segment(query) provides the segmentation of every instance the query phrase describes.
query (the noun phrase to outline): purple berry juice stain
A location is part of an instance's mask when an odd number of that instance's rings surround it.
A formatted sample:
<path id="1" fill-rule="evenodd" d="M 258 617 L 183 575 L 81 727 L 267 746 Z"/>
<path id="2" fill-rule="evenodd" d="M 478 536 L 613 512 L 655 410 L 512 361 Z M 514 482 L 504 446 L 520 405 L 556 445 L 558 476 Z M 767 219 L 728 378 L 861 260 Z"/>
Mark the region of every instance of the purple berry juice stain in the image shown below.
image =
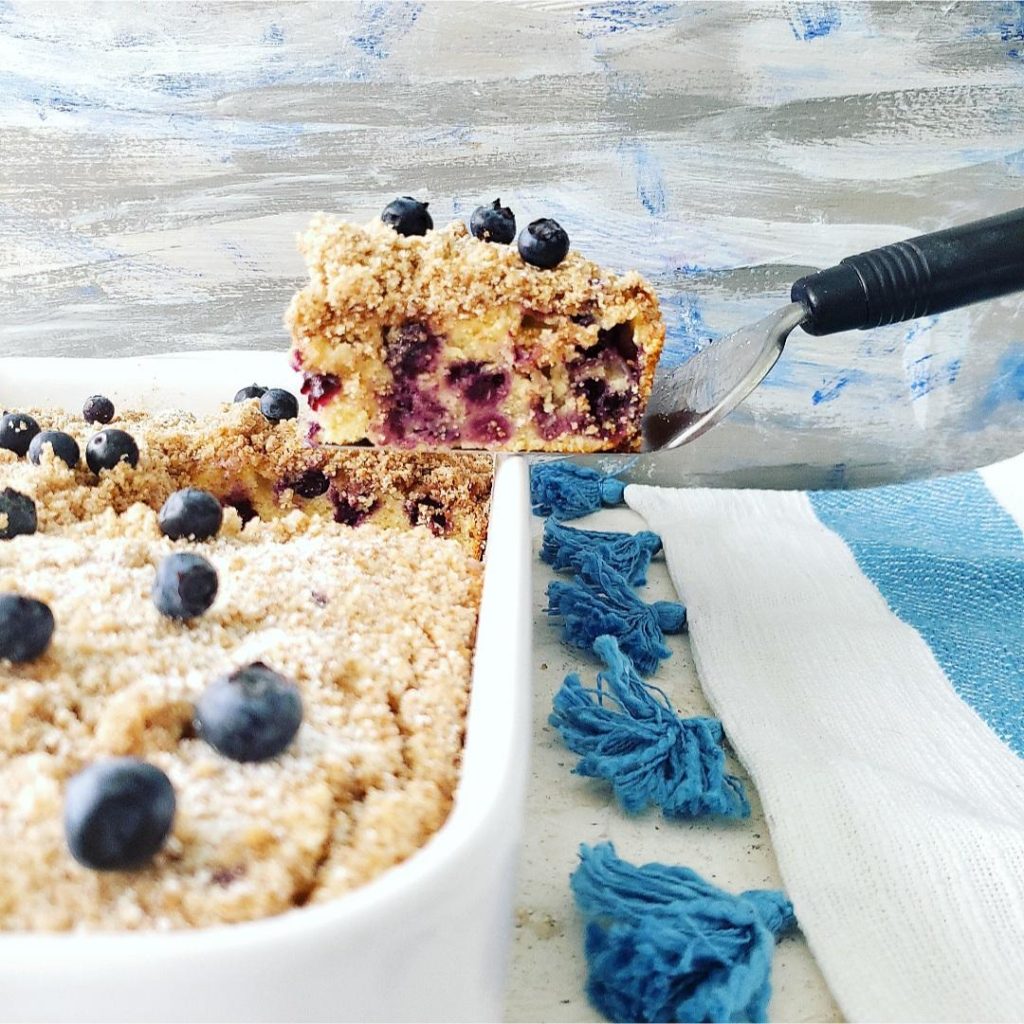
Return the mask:
<path id="1" fill-rule="evenodd" d="M 340 379 L 332 374 L 308 374 L 304 374 L 300 391 L 307 399 L 308 404 L 312 410 L 317 411 L 324 405 L 340 390 L 341 384 Z"/>

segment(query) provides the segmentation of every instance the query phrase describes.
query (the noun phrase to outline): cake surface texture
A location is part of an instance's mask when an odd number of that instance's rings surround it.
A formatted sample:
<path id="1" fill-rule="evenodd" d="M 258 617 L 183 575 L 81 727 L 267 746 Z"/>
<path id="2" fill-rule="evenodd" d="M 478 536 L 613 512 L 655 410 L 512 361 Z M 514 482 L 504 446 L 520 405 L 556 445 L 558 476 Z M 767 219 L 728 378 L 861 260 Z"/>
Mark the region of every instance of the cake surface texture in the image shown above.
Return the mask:
<path id="1" fill-rule="evenodd" d="M 320 449 L 302 444 L 294 422 L 270 424 L 250 401 L 200 420 L 183 414 L 123 414 L 112 423 L 138 441 L 139 459 L 96 474 L 46 454 L 38 465 L 0 449 L 0 486 L 32 497 L 38 512 L 38 531 L 0 541 L 0 593 L 19 593 L 46 603 L 56 623 L 49 648 L 30 660 L 0 662 L 0 929 L 14 931 L 176 929 L 252 920 L 339 896 L 413 854 L 445 822 L 458 783 L 482 578 L 481 553 L 490 487 L 491 458 Z M 166 774 L 177 798 L 172 830 L 159 852 L 139 870 L 90 870 L 70 855 L 62 817 L 68 782 L 84 768 L 112 757 L 139 758 Z M 210 682 L 252 665 L 267 666 L 292 682 L 301 694 L 302 722 L 286 750 L 271 759 L 247 762 L 224 756 L 197 732 L 195 707 Z M 182 623 L 161 615 L 151 595 L 158 564 L 175 552 L 196 552 L 215 568 L 220 585 L 209 611 Z M 185 486 L 210 490 L 225 504 L 222 526 L 210 540 L 172 539 L 162 534 L 157 511 L 170 493 Z M 65 430 L 84 443 L 96 428 L 66 414 L 36 412 L 44 427 Z"/>
<path id="2" fill-rule="evenodd" d="M 514 247 L 474 238 L 460 221 L 419 236 L 403 236 L 381 221 L 359 226 L 320 216 L 299 240 L 309 273 L 309 283 L 294 297 L 287 313 L 294 366 L 305 374 L 303 392 L 326 441 L 345 445 L 363 441 L 394 447 L 451 447 L 578 452 L 639 449 L 640 427 L 666 331 L 651 286 L 634 272 L 618 276 L 572 251 L 550 270 L 527 264 Z"/>

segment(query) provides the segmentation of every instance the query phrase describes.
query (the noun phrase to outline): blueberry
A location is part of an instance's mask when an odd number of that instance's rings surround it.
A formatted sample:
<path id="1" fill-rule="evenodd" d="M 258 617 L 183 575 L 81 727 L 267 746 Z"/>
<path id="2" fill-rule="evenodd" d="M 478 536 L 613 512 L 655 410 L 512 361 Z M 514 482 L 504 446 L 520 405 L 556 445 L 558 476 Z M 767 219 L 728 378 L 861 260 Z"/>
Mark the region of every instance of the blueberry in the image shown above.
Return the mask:
<path id="1" fill-rule="evenodd" d="M 65 432 L 46 430 L 36 434 L 29 446 L 28 453 L 29 460 L 37 466 L 40 462 L 45 446 L 51 446 L 54 455 L 72 469 L 78 465 L 80 457 L 80 449 L 75 439 Z"/>
<path id="2" fill-rule="evenodd" d="M 86 400 L 83 409 L 83 417 L 87 423 L 94 423 L 107 424 L 114 418 L 115 410 L 112 400 L 102 395 L 93 395 Z"/>
<path id="3" fill-rule="evenodd" d="M 243 527 L 247 523 L 260 517 L 253 502 L 244 492 L 237 491 L 228 495 L 224 500 L 224 506 L 232 508 L 236 511 L 242 523 Z"/>
<path id="4" fill-rule="evenodd" d="M 438 536 L 443 536 L 448 528 L 448 520 L 440 501 L 427 495 L 419 498 L 407 500 L 404 505 L 406 513 L 412 526 L 424 525 L 428 527 L 432 533 Z"/>
<path id="5" fill-rule="evenodd" d="M 315 468 L 310 468 L 297 477 L 285 482 L 290 488 L 299 496 L 306 499 L 311 499 L 326 493 L 329 487 L 329 480 L 323 472 Z"/>
<path id="6" fill-rule="evenodd" d="M 233 402 L 237 403 L 251 399 L 259 399 L 264 395 L 267 389 L 254 383 L 241 389 L 234 395 Z"/>
<path id="7" fill-rule="evenodd" d="M 76 774 L 67 784 L 64 805 L 64 825 L 67 844 L 73 857 L 84 866 L 101 871 L 129 870 L 144 867 L 163 846 L 172 827 L 176 804 L 174 790 L 168 777 L 154 765 L 134 758 L 122 757 L 95 762 Z"/>
<path id="8" fill-rule="evenodd" d="M 209 492 L 193 488 L 185 488 L 172 493 L 164 503 L 159 514 L 159 524 L 162 534 L 174 540 L 189 537 L 197 541 L 206 540 L 216 535 L 222 525 L 223 511 L 219 500 Z"/>
<path id="9" fill-rule="evenodd" d="M 23 457 L 27 452 L 32 440 L 39 432 L 40 428 L 36 420 L 28 414 L 16 413 L 5 413 L 0 420 L 0 447 L 15 452 L 19 457 Z"/>
<path id="10" fill-rule="evenodd" d="M 30 661 L 42 654 L 49 646 L 54 630 L 54 617 L 49 607 L 41 601 L 14 594 L 0 594 L 0 657 L 15 662 Z"/>
<path id="11" fill-rule="evenodd" d="M 215 599 L 218 588 L 218 577 L 215 569 L 206 559 L 193 553 L 179 552 L 165 557 L 158 567 L 152 593 L 155 605 L 162 614 L 172 619 L 183 620 L 195 618 L 209 609 Z"/>
<path id="12" fill-rule="evenodd" d="M 243 762 L 265 761 L 283 752 L 294 738 L 302 719 L 302 703 L 298 687 L 288 679 L 258 661 L 216 680 L 207 687 L 195 706 L 195 723 L 197 731 L 211 746 L 226 757 Z"/>
<path id="13" fill-rule="evenodd" d="M 37 517 L 35 503 L 31 498 L 11 488 L 5 488 L 0 493 L 0 517 L 5 517 L 5 521 L 0 521 L 0 540 L 6 540 L 18 535 L 27 535 L 35 533 L 37 528 Z"/>
<path id="14" fill-rule="evenodd" d="M 481 405 L 489 405 L 502 400 L 507 396 L 509 389 L 508 373 L 492 364 L 487 364 L 477 361 L 464 361 L 450 365 L 447 374 L 448 383 L 460 389 L 469 403 Z"/>
<path id="15" fill-rule="evenodd" d="M 470 230 L 475 237 L 482 240 L 503 244 L 509 244 L 514 240 L 516 232 L 516 224 L 515 217 L 510 208 L 500 206 L 500 199 L 496 199 L 491 205 L 478 207 L 473 213 L 470 220 Z"/>
<path id="16" fill-rule="evenodd" d="M 104 469 L 112 469 L 121 462 L 126 462 L 133 468 L 137 465 L 139 457 L 138 447 L 130 434 L 115 428 L 111 428 L 93 435 L 86 444 L 86 462 L 92 472 L 98 474 Z"/>
<path id="17" fill-rule="evenodd" d="M 538 268 L 547 269 L 555 267 L 565 258 L 569 249 L 569 238 L 563 228 L 553 219 L 541 219 L 532 222 L 519 234 L 518 249 L 523 261 Z"/>
<path id="18" fill-rule="evenodd" d="M 413 377 L 429 372 L 435 368 L 442 344 L 442 337 L 432 332 L 426 323 L 418 321 L 411 321 L 388 331 L 384 341 L 385 359 L 395 378 L 400 376 Z"/>
<path id="19" fill-rule="evenodd" d="M 427 231 L 433 228 L 433 221 L 427 209 L 429 204 L 424 202 L 420 202 L 411 197 L 406 196 L 395 199 L 384 210 L 381 215 L 381 220 L 386 224 L 392 227 L 400 234 L 406 236 L 420 236 L 425 235 Z"/>
<path id="20" fill-rule="evenodd" d="M 298 414 L 298 402 L 295 396 L 283 389 L 270 388 L 260 398 L 260 409 L 266 419 L 272 423 L 276 423 L 285 420 L 295 419 Z"/>
<path id="21" fill-rule="evenodd" d="M 360 526 L 371 515 L 379 508 L 379 500 L 373 496 L 364 493 L 340 491 L 333 487 L 329 491 L 328 496 L 333 508 L 333 518 L 336 523 L 352 527 Z"/>

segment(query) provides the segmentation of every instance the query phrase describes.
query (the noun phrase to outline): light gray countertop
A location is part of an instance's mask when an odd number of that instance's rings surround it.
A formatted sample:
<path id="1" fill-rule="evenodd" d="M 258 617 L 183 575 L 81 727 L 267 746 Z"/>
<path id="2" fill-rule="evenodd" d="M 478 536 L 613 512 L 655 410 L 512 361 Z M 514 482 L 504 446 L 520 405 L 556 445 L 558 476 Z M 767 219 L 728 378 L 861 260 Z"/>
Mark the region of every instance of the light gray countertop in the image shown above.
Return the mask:
<path id="1" fill-rule="evenodd" d="M 607 784 L 570 774 L 575 758 L 547 721 L 553 697 L 568 672 L 579 672 L 584 681 L 595 676 L 599 666 L 594 659 L 561 643 L 558 629 L 544 612 L 546 584 L 557 575 L 537 559 L 534 565 L 534 737 L 520 872 L 516 927 L 507 1004 L 508 1021 L 590 1021 L 599 1017 L 586 1000 L 581 920 L 575 910 L 568 884 L 579 844 L 611 840 L 620 856 L 638 865 L 652 861 L 691 867 L 728 892 L 782 887 L 768 829 L 757 795 L 742 766 L 733 759 L 730 769 L 743 780 L 751 799 L 752 817 L 743 821 L 700 819 L 690 822 L 669 822 L 653 811 L 631 818 L 618 808 Z M 798 935 L 781 940 L 776 949 L 772 972 L 773 997 L 769 1007 L 770 1020 L 827 1022 L 843 1020 L 803 939 Z M 701 691 L 685 635 L 666 637 L 673 654 L 659 669 L 655 681 L 683 716 L 712 714 Z M 643 519 L 627 509 L 606 510 L 572 524 L 598 529 L 632 531 L 643 527 Z M 663 560 L 653 561 L 644 600 L 677 599 Z M 535 518 L 535 538 L 539 547 L 540 520 Z"/>

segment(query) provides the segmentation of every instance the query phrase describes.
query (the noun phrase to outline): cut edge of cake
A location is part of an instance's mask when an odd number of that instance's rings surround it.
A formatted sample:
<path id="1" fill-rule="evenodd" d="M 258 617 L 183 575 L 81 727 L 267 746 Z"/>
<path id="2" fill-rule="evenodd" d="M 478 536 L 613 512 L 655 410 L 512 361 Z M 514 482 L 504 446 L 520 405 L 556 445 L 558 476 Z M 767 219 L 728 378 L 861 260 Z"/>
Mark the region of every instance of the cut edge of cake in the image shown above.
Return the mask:
<path id="1" fill-rule="evenodd" d="M 198 487 L 213 493 L 226 508 L 234 508 L 242 520 L 279 518 L 296 509 L 356 528 L 368 522 L 390 530 L 423 526 L 435 535 L 457 540 L 476 558 L 482 557 L 486 541 L 493 476 L 493 455 L 478 454 L 342 448 L 312 444 L 303 438 L 295 420 L 272 424 L 261 414 L 258 401 L 250 400 L 227 406 L 221 413 L 202 417 L 179 411 L 121 413 L 111 425 L 133 434 L 140 448 L 140 467 L 120 466 L 98 478 L 83 465 L 73 470 L 48 457 L 40 467 L 0 449 L 0 483 L 25 493 L 36 501 L 43 530 L 54 517 L 81 518 L 109 508 L 121 514 L 137 501 L 157 510 L 171 493 L 182 487 Z M 44 427 L 72 433 L 84 451 L 86 439 L 97 430 L 69 412 L 29 409 Z"/>

